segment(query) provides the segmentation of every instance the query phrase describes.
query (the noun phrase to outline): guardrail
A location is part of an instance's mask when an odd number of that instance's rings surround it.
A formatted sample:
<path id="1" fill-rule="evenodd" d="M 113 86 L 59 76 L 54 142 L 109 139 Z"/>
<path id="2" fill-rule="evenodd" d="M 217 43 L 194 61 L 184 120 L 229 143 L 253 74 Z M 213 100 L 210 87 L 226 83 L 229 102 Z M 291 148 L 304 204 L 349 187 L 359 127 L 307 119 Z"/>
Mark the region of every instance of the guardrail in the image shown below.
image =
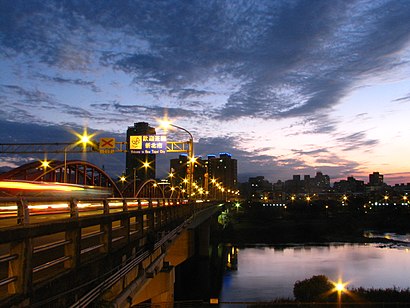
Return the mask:
<path id="1" fill-rule="evenodd" d="M 81 198 L 81 199 L 62 197 L 53 197 L 52 199 L 43 197 L 14 197 L 6 198 L 2 197 L 0 200 L 0 227 L 9 227 L 13 225 L 27 224 L 31 223 L 30 218 L 41 215 L 51 215 L 55 216 L 59 214 L 58 218 L 79 217 L 80 215 L 99 214 L 108 214 L 112 212 L 125 211 L 129 209 L 138 208 L 138 209 L 159 206 L 165 206 L 181 204 L 187 204 L 188 200 L 184 199 L 142 198 Z"/>
<path id="2" fill-rule="evenodd" d="M 0 225 L 7 220 L 14 220 L 16 224 L 6 228 L 0 228 L 0 305 L 9 304 L 13 301 L 30 301 L 31 296 L 36 295 L 36 285 L 43 285 L 57 277 L 76 271 L 93 262 L 125 247 L 129 250 L 137 251 L 151 242 L 153 234 L 160 232 L 170 230 L 191 216 L 199 205 L 195 204 L 188 205 L 185 200 L 171 199 L 68 199 L 57 199 L 49 200 L 42 198 L 20 199 L 11 198 L 0 200 L 3 214 L 5 206 L 14 207 L 9 213 L 8 218 L 0 219 Z M 57 202 L 63 202 L 57 207 L 52 207 Z"/>

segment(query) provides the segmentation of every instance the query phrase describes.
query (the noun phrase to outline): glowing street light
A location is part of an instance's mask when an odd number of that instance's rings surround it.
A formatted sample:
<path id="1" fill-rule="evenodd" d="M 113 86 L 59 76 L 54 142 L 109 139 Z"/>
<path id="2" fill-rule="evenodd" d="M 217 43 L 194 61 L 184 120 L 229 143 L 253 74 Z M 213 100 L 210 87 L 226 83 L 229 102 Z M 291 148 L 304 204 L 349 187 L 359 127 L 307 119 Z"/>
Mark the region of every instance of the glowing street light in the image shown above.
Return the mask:
<path id="1" fill-rule="evenodd" d="M 94 144 L 91 140 L 91 139 L 95 134 L 88 135 L 87 131 L 85 128 L 82 135 L 78 133 L 74 132 L 74 134 L 78 137 L 78 141 L 73 144 L 70 144 L 64 148 L 64 183 L 68 182 L 67 181 L 67 151 L 72 148 L 80 144 L 82 144 L 83 150 L 85 150 L 88 144 L 94 145 Z"/>
<path id="2" fill-rule="evenodd" d="M 189 164 L 187 170 L 188 183 L 187 188 L 188 192 L 188 196 L 191 196 L 192 192 L 192 187 L 194 176 L 193 176 L 195 160 L 194 153 L 194 146 L 193 135 L 186 129 L 180 126 L 173 124 L 166 120 L 162 120 L 160 124 L 165 130 L 169 127 L 173 127 L 177 129 L 179 129 L 185 132 L 189 135 L 189 139 L 188 144 L 189 142 L 188 157 L 188 162 Z"/>
<path id="3" fill-rule="evenodd" d="M 43 160 L 45 161 L 41 161 L 41 166 L 45 169 L 49 167 L 50 165 L 50 161 L 47 161 L 47 159 Z"/>
<path id="4" fill-rule="evenodd" d="M 339 278 L 337 282 L 335 282 L 331 281 L 334 287 L 333 292 L 337 292 L 338 306 L 339 307 L 341 307 L 342 299 L 342 293 L 348 293 L 348 289 L 347 291 L 346 286 L 348 283 L 349 282 L 344 282 Z"/>
<path id="5" fill-rule="evenodd" d="M 42 162 L 40 159 L 41 166 L 43 169 L 41 177 L 44 182 L 44 177 L 46 173 L 48 167 L 49 169 L 51 161 L 49 161 L 46 159 L 45 158 Z"/>

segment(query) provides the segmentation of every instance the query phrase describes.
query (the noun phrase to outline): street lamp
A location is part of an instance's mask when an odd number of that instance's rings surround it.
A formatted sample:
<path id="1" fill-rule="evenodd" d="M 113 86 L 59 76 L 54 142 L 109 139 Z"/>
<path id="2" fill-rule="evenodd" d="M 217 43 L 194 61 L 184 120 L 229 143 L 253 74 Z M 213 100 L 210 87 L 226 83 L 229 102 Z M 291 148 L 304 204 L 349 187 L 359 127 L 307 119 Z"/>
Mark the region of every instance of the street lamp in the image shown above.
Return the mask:
<path id="1" fill-rule="evenodd" d="M 42 162 L 40 159 L 41 165 L 42 169 L 43 168 L 41 177 L 40 177 L 42 181 L 44 181 L 44 177 L 46 173 L 48 167 L 49 169 L 51 161 L 49 161 L 45 158 Z"/>
<path id="2" fill-rule="evenodd" d="M 343 281 L 339 278 L 338 282 L 331 282 L 334 286 L 333 292 L 337 292 L 337 297 L 338 307 L 341 307 L 342 305 L 342 293 L 349 293 L 347 289 L 346 288 L 346 284 L 347 286 L 348 282 L 341 282 Z"/>
<path id="3" fill-rule="evenodd" d="M 136 174 L 137 168 L 134 167 L 133 170 L 133 196 L 135 199 L 136 195 L 135 197 L 136 191 Z"/>
<path id="4" fill-rule="evenodd" d="M 82 143 L 83 151 L 85 151 L 88 144 L 94 145 L 93 144 L 91 140 L 91 138 L 96 134 L 88 135 L 87 130 L 84 130 L 83 134 L 81 135 L 75 132 L 74 133 L 78 138 L 77 142 L 73 144 L 68 144 L 64 149 L 64 183 L 68 182 L 67 181 L 67 151 L 68 151 L 73 148 Z"/>
<path id="5" fill-rule="evenodd" d="M 188 162 L 187 175 L 188 184 L 187 186 L 188 196 L 190 197 L 192 193 L 192 187 L 194 176 L 193 177 L 194 169 L 194 165 L 195 161 L 194 154 L 194 146 L 193 135 L 186 129 L 180 126 L 178 126 L 167 121 L 161 121 L 161 125 L 165 130 L 169 127 L 173 127 L 177 129 L 179 129 L 185 132 L 189 135 L 189 140 L 188 159 L 187 164 Z"/>

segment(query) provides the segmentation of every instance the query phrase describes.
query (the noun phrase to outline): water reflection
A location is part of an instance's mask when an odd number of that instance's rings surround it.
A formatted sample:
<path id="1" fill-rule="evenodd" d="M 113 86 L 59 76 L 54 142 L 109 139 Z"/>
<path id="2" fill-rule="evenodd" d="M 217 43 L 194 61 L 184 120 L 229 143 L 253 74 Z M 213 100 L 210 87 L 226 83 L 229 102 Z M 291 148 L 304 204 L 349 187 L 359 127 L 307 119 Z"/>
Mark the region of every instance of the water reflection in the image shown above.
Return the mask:
<path id="1" fill-rule="evenodd" d="M 410 244 L 410 234 L 406 234 L 388 233 L 383 233 L 372 231 L 366 231 L 365 233 L 364 231 L 364 236 L 368 238 L 379 239 L 385 239 L 391 241 L 396 241 L 400 243 L 402 244 L 398 246 L 403 246 L 404 243 Z"/>
<path id="2" fill-rule="evenodd" d="M 231 247 L 228 262 L 231 267 L 235 259 L 236 271 L 227 271 L 224 276 L 223 286 L 219 297 L 221 302 L 237 302 L 268 301 L 278 298 L 293 298 L 293 286 L 296 281 L 312 277 L 314 275 L 325 275 L 330 279 L 334 281 L 341 279 L 349 282 L 349 287 L 380 288 L 391 288 L 395 287 L 406 289 L 410 287 L 410 255 L 408 249 L 384 246 L 379 244 L 331 244 L 325 245 L 271 246 L 246 247 L 239 249 Z"/>
<path id="3" fill-rule="evenodd" d="M 232 246 L 231 249 L 229 249 L 227 250 L 226 267 L 227 270 L 237 270 L 237 265 L 239 248 Z"/>

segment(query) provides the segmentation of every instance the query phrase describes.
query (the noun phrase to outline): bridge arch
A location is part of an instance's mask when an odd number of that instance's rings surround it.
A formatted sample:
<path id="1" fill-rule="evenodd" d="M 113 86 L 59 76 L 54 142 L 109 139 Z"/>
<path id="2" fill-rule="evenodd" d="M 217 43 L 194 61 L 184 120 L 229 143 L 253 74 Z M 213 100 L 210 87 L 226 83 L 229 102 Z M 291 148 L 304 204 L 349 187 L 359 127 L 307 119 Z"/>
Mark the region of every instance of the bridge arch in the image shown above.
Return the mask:
<path id="1" fill-rule="evenodd" d="M 157 181 L 153 179 L 149 179 L 142 183 L 139 188 L 136 192 L 134 197 L 151 197 L 156 196 L 156 190 L 158 190 L 160 192 L 161 198 L 165 199 L 165 195 L 164 191 L 160 186 Z M 154 189 L 153 190 L 152 192 L 153 196 L 150 196 L 151 192 L 150 193 L 150 189 Z M 144 196 L 143 193 L 148 194 L 148 196 Z"/>
<path id="2" fill-rule="evenodd" d="M 173 198 L 182 199 L 183 197 L 183 192 L 181 188 L 177 186 L 168 186 L 164 188 L 164 194 L 167 195 L 168 193 L 169 197 L 169 198 Z"/>
<path id="3" fill-rule="evenodd" d="M 88 162 L 79 160 L 73 160 L 71 161 L 51 161 L 48 166 L 44 166 L 40 161 L 31 162 L 23 165 L 10 171 L 0 175 L 0 180 L 18 180 L 33 181 L 56 182 L 67 183 L 91 186 L 109 187 L 113 189 L 113 193 L 117 196 L 122 197 L 122 193 L 118 188 L 116 184 L 106 172 L 97 166 Z"/>

